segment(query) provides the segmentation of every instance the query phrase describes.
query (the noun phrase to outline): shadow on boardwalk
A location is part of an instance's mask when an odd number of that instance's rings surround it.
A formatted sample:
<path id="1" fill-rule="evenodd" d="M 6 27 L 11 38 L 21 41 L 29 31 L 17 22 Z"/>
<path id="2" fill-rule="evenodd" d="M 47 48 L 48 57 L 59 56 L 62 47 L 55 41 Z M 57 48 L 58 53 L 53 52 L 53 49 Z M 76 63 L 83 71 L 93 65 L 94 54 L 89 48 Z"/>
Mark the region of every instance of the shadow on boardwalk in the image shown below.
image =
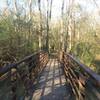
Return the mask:
<path id="1" fill-rule="evenodd" d="M 65 78 L 64 73 L 63 75 L 62 69 L 59 62 L 58 63 L 57 59 L 50 59 L 50 60 L 44 70 L 41 74 L 39 78 L 37 79 L 37 83 L 35 84 L 35 88 L 36 87 L 33 95 L 31 99 L 32 100 L 73 100 L 73 98 L 71 92 L 71 87 L 69 85 L 65 85 L 67 84 Z"/>

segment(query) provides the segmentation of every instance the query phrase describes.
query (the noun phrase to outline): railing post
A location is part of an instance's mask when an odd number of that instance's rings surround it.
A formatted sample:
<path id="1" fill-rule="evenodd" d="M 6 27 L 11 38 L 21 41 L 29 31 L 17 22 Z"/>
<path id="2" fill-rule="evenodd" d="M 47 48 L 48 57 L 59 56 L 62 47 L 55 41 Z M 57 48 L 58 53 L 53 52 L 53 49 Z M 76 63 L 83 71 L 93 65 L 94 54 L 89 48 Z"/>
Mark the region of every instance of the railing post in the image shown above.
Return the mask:
<path id="1" fill-rule="evenodd" d="M 64 51 L 60 51 L 60 58 L 59 58 L 61 62 L 64 58 Z"/>
<path id="2" fill-rule="evenodd" d="M 16 99 L 16 94 L 17 82 L 17 72 L 15 71 L 18 71 L 14 68 L 13 67 L 10 71 L 11 81 L 12 89 L 11 87 L 12 95 L 12 100 L 16 100 L 17 98 Z M 15 81 L 15 85 L 14 83 Z"/>

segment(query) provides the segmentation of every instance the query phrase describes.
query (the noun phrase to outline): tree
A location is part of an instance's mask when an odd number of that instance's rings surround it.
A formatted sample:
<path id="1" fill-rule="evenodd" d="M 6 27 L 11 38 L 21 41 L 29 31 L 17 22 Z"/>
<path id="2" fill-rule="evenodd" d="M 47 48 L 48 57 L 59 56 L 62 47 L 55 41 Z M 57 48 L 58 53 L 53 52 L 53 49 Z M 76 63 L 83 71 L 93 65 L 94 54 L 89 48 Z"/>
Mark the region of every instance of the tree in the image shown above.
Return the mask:
<path id="1" fill-rule="evenodd" d="M 42 47 L 42 33 L 43 35 L 42 30 L 42 18 L 41 5 L 41 0 L 38 0 L 38 6 L 40 14 L 40 23 L 39 36 L 39 47 L 40 51 Z"/>
<path id="2" fill-rule="evenodd" d="M 51 0 L 50 7 L 50 11 L 49 8 L 49 0 L 47 0 L 47 24 L 46 22 L 47 26 L 47 30 L 46 43 L 46 48 L 49 53 L 49 36 L 50 24 L 52 11 L 52 0 Z"/>

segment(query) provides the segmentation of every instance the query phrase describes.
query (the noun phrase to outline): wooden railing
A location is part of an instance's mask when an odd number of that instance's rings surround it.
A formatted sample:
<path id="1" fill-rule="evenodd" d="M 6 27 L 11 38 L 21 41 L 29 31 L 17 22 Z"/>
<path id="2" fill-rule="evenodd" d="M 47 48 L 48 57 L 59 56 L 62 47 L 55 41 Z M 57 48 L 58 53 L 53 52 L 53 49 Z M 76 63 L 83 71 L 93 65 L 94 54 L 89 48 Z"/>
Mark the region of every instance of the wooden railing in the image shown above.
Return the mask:
<path id="1" fill-rule="evenodd" d="M 76 99 L 77 100 L 100 100 L 100 75 L 98 75 L 90 69 L 90 68 L 83 64 L 75 58 L 69 54 L 63 53 L 62 54 L 62 58 L 60 59 L 63 65 L 64 72 L 66 77 L 67 82 L 68 81 L 72 88 L 73 93 Z"/>
<path id="2" fill-rule="evenodd" d="M 25 58 L 20 61 L 13 64 L 7 65 L 9 66 L 0 67 L 0 100 L 23 100 L 26 96 L 27 94 L 27 96 L 31 95 L 31 94 L 34 89 L 34 85 L 33 85 L 38 75 L 43 69 L 48 61 L 48 54 L 46 52 L 42 51 L 39 52 L 34 54 L 33 54 Z"/>

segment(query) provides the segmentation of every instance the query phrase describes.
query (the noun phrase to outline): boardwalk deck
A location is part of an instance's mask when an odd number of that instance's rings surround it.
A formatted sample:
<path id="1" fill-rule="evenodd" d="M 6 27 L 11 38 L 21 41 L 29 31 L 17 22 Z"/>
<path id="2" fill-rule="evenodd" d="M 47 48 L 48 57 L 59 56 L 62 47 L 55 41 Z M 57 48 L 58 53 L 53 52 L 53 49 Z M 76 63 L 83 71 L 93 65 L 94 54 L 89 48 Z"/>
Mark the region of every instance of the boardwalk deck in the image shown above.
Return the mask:
<path id="1" fill-rule="evenodd" d="M 37 85 L 36 83 L 35 86 L 36 88 L 32 98 L 32 100 L 73 100 L 72 97 L 69 85 L 67 85 L 64 74 L 63 73 L 60 63 L 55 59 L 50 59 L 44 70 L 41 74 L 39 78 L 38 79 Z"/>

